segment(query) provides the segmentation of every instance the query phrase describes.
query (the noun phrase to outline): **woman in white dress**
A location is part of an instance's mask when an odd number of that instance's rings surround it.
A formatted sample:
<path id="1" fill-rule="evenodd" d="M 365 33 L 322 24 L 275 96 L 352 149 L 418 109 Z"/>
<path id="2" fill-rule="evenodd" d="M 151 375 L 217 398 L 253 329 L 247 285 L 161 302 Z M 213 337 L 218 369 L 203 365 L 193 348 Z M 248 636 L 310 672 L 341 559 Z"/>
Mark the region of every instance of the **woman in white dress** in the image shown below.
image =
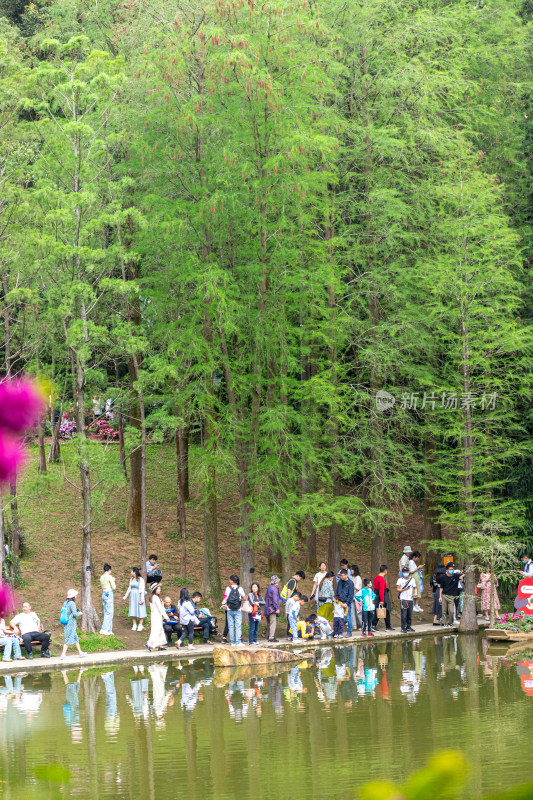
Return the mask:
<path id="1" fill-rule="evenodd" d="M 150 636 L 148 642 L 144 645 L 150 651 L 154 649 L 161 650 L 165 649 L 167 643 L 163 625 L 163 620 L 168 621 L 169 619 L 162 602 L 160 598 L 161 590 L 161 584 L 154 584 L 151 588 L 150 607 L 151 605 L 150 626 Z"/>

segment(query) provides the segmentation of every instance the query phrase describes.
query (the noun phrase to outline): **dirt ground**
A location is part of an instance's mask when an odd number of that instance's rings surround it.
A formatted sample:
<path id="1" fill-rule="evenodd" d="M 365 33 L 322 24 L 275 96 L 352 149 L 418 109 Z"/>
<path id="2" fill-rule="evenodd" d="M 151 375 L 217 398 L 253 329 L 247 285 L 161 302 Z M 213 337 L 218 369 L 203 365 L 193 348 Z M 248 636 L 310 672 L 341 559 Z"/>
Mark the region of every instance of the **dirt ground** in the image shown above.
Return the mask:
<path id="1" fill-rule="evenodd" d="M 72 444 L 62 446 L 64 464 L 50 467 L 49 484 L 35 486 L 36 465 L 33 457 L 20 486 L 20 515 L 26 538 L 26 553 L 22 563 L 23 584 L 17 591 L 19 605 L 27 598 L 57 639 L 61 632 L 59 613 L 67 588 L 80 588 L 81 504 L 76 482 L 76 468 L 71 454 Z M 163 591 L 176 601 L 183 585 L 193 590 L 201 587 L 203 544 L 202 511 L 194 502 L 194 453 L 191 462 L 192 493 L 193 499 L 188 508 L 187 573 L 182 575 L 179 567 L 180 543 L 176 540 L 175 471 L 173 449 L 161 447 L 148 448 L 147 484 L 147 517 L 148 551 L 156 553 L 163 572 Z M 96 514 L 93 529 L 93 599 L 97 610 L 101 615 L 101 593 L 98 579 L 105 560 L 111 564 L 117 581 L 114 630 L 128 648 L 137 647 L 148 637 L 144 632 L 133 632 L 127 616 L 127 601 L 121 600 L 127 589 L 131 567 L 139 564 L 140 539 L 126 531 L 124 521 L 127 504 L 127 485 L 116 486 L 108 495 L 100 511 Z M 221 478 L 221 495 L 218 506 L 220 572 L 223 585 L 230 574 L 239 568 L 239 549 L 237 529 L 239 522 L 236 489 L 231 477 Z M 415 550 L 422 538 L 423 521 L 420 508 L 415 505 L 403 517 L 398 533 L 389 539 L 388 560 L 393 585 L 396 579 L 398 563 L 404 544 L 410 544 Z M 362 576 L 370 576 L 370 542 L 363 533 L 347 533 L 341 555 L 359 566 Z M 264 591 L 269 582 L 266 548 L 256 547 L 255 577 Z M 415 615 L 415 622 L 431 622 L 432 597 L 427 580 L 421 604 L 425 613 Z M 301 568 L 305 561 L 303 545 L 292 557 L 293 569 Z M 327 555 L 327 533 L 318 537 L 319 561 Z M 210 603 L 212 614 L 222 617 L 219 597 Z M 313 570 L 309 571 L 302 590 L 311 594 Z M 393 611 L 393 626 L 399 626 L 399 615 Z M 114 447 L 110 452 L 110 458 L 118 458 Z M 394 590 L 390 593 L 394 603 L 397 595 Z M 260 636 L 264 635 L 264 624 L 260 628 Z"/>

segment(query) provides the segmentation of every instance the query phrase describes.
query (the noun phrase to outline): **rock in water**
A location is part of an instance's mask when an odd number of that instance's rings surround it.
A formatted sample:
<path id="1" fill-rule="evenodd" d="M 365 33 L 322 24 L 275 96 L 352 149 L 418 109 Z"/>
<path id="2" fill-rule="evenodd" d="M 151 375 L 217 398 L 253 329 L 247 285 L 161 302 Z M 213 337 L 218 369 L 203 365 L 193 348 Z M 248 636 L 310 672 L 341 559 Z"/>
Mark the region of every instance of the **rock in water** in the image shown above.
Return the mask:
<path id="1" fill-rule="evenodd" d="M 301 656 L 293 652 L 275 649 L 255 647 L 250 649 L 245 647 L 233 647 L 215 646 L 213 650 L 214 667 L 229 667 L 301 661 Z"/>

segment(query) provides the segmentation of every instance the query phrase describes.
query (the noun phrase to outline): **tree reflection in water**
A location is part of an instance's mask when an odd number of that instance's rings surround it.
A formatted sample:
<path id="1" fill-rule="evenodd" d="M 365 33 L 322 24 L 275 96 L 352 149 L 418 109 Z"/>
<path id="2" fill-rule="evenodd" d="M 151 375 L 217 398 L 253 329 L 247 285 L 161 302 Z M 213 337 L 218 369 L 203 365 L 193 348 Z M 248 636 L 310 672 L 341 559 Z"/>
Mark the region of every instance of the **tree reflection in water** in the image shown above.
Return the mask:
<path id="1" fill-rule="evenodd" d="M 357 646 L 308 648 L 301 654 L 305 660 L 287 669 L 282 665 L 215 670 L 207 658 L 114 669 L 64 670 L 60 674 L 0 678 L 0 789 L 7 800 L 38 789 L 39 797 L 56 797 L 51 787 L 38 784 L 32 774 L 41 764 L 55 762 L 71 769 L 71 787 L 79 798 L 148 798 L 154 800 L 161 793 L 194 800 L 232 797 L 237 785 L 243 798 L 275 793 L 281 797 L 304 792 L 329 792 L 332 773 L 343 763 L 335 788 L 349 790 L 373 775 L 397 779 L 435 751 L 451 745 L 464 749 L 472 764 L 471 789 L 474 795 L 498 787 L 503 775 L 497 763 L 518 764 L 519 755 L 512 743 L 518 717 L 523 725 L 533 724 L 533 661 L 506 661 L 477 637 L 447 635 L 427 639 L 364 643 Z M 362 762 L 367 765 L 364 774 L 353 766 Z"/>

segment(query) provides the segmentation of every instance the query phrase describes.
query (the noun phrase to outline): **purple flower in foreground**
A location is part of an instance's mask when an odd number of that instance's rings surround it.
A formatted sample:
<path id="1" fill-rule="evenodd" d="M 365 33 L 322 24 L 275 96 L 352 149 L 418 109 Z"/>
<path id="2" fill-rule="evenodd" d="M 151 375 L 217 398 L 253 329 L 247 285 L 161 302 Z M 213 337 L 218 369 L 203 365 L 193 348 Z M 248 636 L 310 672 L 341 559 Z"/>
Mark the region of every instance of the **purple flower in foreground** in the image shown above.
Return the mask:
<path id="1" fill-rule="evenodd" d="M 42 397 L 33 383 L 24 379 L 0 381 L 0 427 L 14 433 L 20 434 L 37 423 L 44 410 L 44 405 Z"/>
<path id="2" fill-rule="evenodd" d="M 0 430 L 0 483 L 6 482 L 14 476 L 24 461 L 24 452 L 21 442 L 15 437 L 5 433 Z"/>
<path id="3" fill-rule="evenodd" d="M 3 617 L 11 613 L 15 608 L 15 600 L 13 592 L 11 588 L 0 581 L 0 617 Z"/>

